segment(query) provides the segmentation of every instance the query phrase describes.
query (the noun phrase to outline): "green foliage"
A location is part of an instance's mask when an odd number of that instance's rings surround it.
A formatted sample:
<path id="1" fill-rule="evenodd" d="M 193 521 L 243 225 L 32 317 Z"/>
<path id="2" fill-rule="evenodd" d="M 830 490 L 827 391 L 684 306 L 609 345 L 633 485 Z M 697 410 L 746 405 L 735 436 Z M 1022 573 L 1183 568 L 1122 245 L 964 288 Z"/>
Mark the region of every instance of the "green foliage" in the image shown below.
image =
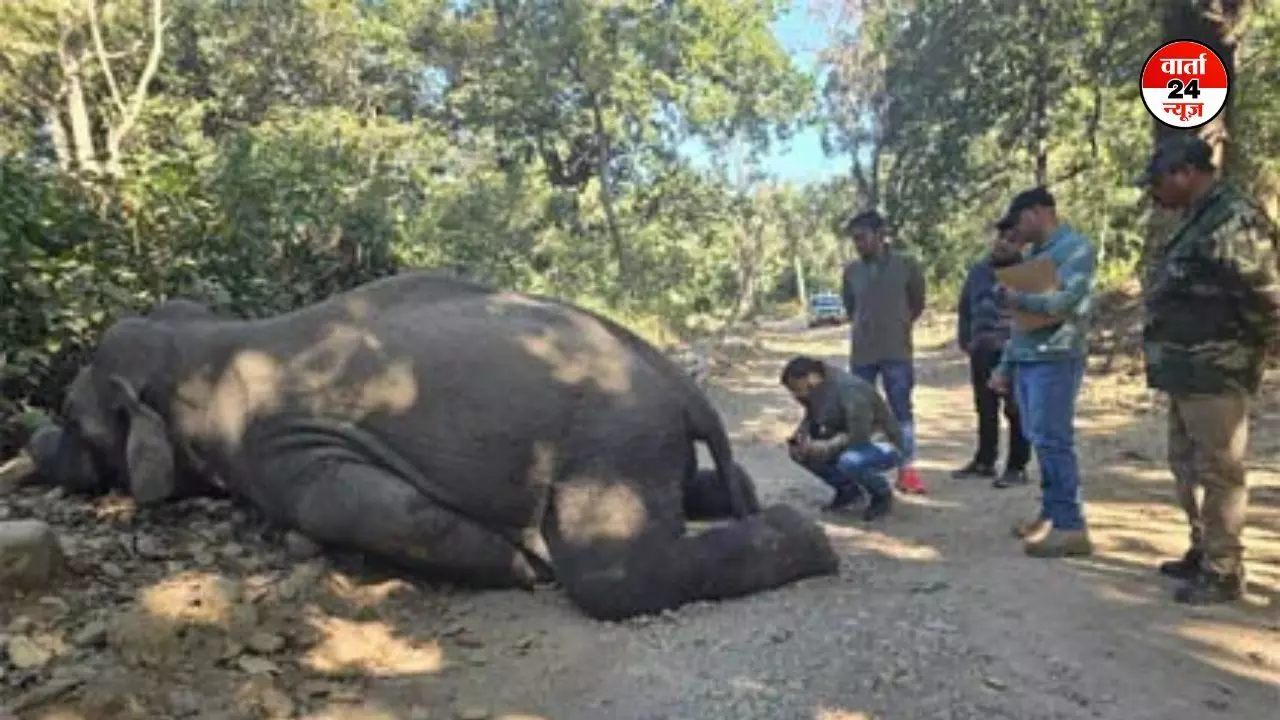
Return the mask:
<path id="1" fill-rule="evenodd" d="M 1161 8 L 1183 0 L 1122 0 L 1102 4 L 1085 0 L 862 0 L 844 3 L 856 20 L 828 52 L 832 76 L 823 93 L 829 145 L 854 155 L 853 175 L 862 204 L 879 206 L 891 218 L 900 241 L 919 250 L 935 283 L 957 276 L 985 245 L 993 223 L 1014 193 L 1037 184 L 1047 184 L 1059 200 L 1059 214 L 1098 245 L 1107 283 L 1133 272 L 1148 235 L 1147 203 L 1130 181 L 1144 164 L 1152 143 L 1153 123 L 1140 100 L 1136 81 L 1143 61 L 1162 41 Z M 1232 140 L 1240 163 L 1228 172 L 1260 194 L 1276 197 L 1276 143 L 1280 129 L 1275 83 L 1280 66 L 1277 4 L 1254 2 L 1248 26 L 1240 35 L 1241 54 L 1233 82 Z"/>
<path id="2" fill-rule="evenodd" d="M 0 34 L 7 46 L 0 64 L 0 287 L 5 427 L 35 406 L 57 409 L 62 389 L 104 328 L 121 315 L 175 295 L 194 296 L 236 316 L 257 316 L 288 310 L 407 266 L 445 267 L 487 282 L 582 301 L 658 340 L 754 311 L 773 296 L 797 253 L 829 252 L 835 241 L 805 217 L 825 191 L 728 182 L 718 172 L 695 169 L 682 155 L 682 144 L 695 139 L 717 156 L 731 147 L 755 158 L 775 139 L 789 136 L 813 107 L 813 80 L 797 70 L 770 31 L 777 0 L 684 0 L 664 3 L 525 0 L 279 0 L 268 2 L 14 0 L 0 5 Z M 163 31 L 153 32 L 158 7 Z"/>

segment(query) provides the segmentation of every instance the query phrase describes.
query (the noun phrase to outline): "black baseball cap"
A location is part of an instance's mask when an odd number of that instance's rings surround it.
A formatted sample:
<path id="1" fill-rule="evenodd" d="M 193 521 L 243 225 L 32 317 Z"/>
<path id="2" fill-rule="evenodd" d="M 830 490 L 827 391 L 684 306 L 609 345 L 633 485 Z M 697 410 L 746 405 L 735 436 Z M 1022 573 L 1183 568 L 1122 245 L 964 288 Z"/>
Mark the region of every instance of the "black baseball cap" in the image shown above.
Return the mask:
<path id="1" fill-rule="evenodd" d="M 1212 151 L 1208 143 L 1193 133 L 1181 133 L 1163 138 L 1157 145 L 1143 173 L 1134 180 L 1134 184 L 1140 187 L 1147 187 L 1154 183 L 1162 174 L 1187 167 L 1209 172 L 1214 170 Z"/>
<path id="2" fill-rule="evenodd" d="M 996 222 L 996 229 L 1001 230 L 1010 229 L 1016 225 L 1020 214 L 1025 210 L 1037 207 L 1056 207 L 1056 202 L 1052 194 L 1045 187 L 1037 187 L 1024 191 L 1015 196 L 1011 202 L 1003 217 Z"/>
<path id="3" fill-rule="evenodd" d="M 883 215 L 874 209 L 860 212 L 850 217 L 842 223 L 841 229 L 842 235 L 851 236 L 856 229 L 864 228 L 874 231 L 879 231 L 886 228 L 887 222 Z"/>

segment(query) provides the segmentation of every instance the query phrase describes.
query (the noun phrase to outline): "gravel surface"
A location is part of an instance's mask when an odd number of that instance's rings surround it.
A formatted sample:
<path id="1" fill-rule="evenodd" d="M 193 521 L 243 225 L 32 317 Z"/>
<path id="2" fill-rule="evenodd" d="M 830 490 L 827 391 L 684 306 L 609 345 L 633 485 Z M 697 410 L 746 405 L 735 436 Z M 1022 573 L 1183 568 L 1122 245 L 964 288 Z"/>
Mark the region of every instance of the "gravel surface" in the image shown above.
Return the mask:
<path id="1" fill-rule="evenodd" d="M 1080 421 L 1088 509 L 1100 553 L 1089 560 L 1060 562 L 1026 559 L 1007 528 L 1035 505 L 1035 488 L 998 491 L 981 482 L 949 480 L 946 471 L 966 460 L 972 444 L 972 402 L 962 358 L 945 349 L 947 322 L 921 328 L 917 399 L 922 471 L 931 494 L 900 499 L 891 517 L 875 526 L 819 513 L 829 491 L 790 465 L 780 445 L 798 410 L 775 383 L 782 361 L 800 351 L 841 359 L 844 330 L 806 331 L 775 325 L 715 350 L 711 393 L 729 421 L 740 460 L 755 474 L 764 502 L 788 502 L 822 518 L 843 559 L 842 573 L 737 601 L 696 605 L 656 617 L 609 625 L 584 618 L 556 591 L 474 593 L 378 576 L 354 558 L 320 558 L 305 540 L 273 533 L 224 501 L 187 502 L 139 516 L 130 502 L 112 497 L 87 502 L 31 489 L 0 499 L 0 517 L 45 519 L 58 531 L 74 574 L 47 591 L 0 600 L 0 701 L 15 717 L 53 719 L 251 718 L 627 720 L 753 718 L 812 720 L 965 719 L 1261 720 L 1275 718 L 1280 702 L 1280 481 L 1275 474 L 1277 412 L 1265 403 L 1255 435 L 1254 507 L 1248 535 L 1251 595 L 1240 607 L 1188 610 L 1168 602 L 1170 587 L 1152 572 L 1157 561 L 1181 552 L 1185 534 L 1164 469 L 1160 407 L 1130 377 L 1090 378 Z"/>

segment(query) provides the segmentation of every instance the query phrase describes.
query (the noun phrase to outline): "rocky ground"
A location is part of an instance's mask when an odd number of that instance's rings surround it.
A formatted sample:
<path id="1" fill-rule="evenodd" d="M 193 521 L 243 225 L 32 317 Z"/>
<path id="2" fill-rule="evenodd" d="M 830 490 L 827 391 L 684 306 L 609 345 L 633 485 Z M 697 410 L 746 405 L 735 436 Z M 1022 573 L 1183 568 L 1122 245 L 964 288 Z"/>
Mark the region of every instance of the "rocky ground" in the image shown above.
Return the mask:
<path id="1" fill-rule="evenodd" d="M 1163 423 L 1157 402 L 1123 374 L 1090 377 L 1080 421 L 1088 510 L 1101 553 L 1083 562 L 1036 561 L 1022 556 L 1007 527 L 1034 506 L 1035 489 L 1001 490 L 945 477 L 971 451 L 972 406 L 962 357 L 947 347 L 948 323 L 921 328 L 918 403 L 922 461 L 930 495 L 902 499 L 891 519 L 872 527 L 841 517 L 822 517 L 844 560 L 840 575 L 737 601 L 693 606 L 662 616 L 613 625 L 586 620 L 555 591 L 473 593 L 381 577 L 354 558 L 318 558 L 304 541 L 275 535 L 226 502 L 189 502 L 142 516 L 124 499 L 79 500 L 30 489 L 0 499 L 0 517 L 45 519 L 60 536 L 71 569 L 50 589 L 0 601 L 0 701 L 12 716 L 28 719 L 305 718 L 413 720 L 420 718 L 684 719 L 755 718 L 838 720 L 953 718 L 1179 720 L 1274 718 L 1280 702 L 1280 479 L 1275 472 L 1280 412 L 1272 402 L 1260 408 L 1254 443 L 1254 501 L 1248 534 L 1251 597 L 1239 607 L 1190 610 L 1173 605 L 1152 566 L 1183 549 L 1184 531 L 1163 466 Z M 817 516 L 828 491 L 789 464 L 780 445 L 798 412 L 775 382 L 782 361 L 799 351 L 841 359 L 844 330 L 809 331 L 778 325 L 730 343 L 716 358 L 711 392 L 730 422 L 739 456 L 753 472 L 766 502 L 790 502 Z"/>

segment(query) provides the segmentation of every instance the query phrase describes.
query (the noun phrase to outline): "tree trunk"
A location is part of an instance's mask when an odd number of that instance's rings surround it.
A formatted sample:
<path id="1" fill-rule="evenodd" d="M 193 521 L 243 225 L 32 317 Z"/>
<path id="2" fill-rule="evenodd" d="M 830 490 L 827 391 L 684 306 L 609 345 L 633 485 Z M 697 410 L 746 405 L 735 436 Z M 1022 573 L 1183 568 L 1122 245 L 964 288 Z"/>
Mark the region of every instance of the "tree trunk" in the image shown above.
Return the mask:
<path id="1" fill-rule="evenodd" d="M 1245 14 L 1243 0 L 1203 0 L 1199 2 L 1188 2 L 1184 0 L 1166 0 L 1162 20 L 1163 42 L 1185 39 L 1202 43 L 1217 53 L 1226 67 L 1229 77 L 1234 75 L 1238 41 L 1237 33 Z M 1154 121 L 1155 141 L 1183 132 L 1196 132 L 1213 147 L 1215 164 L 1222 170 L 1228 172 L 1232 164 L 1230 138 L 1231 118 L 1234 102 L 1229 92 L 1224 109 L 1213 121 L 1193 131 L 1172 128 Z"/>
<path id="2" fill-rule="evenodd" d="M 629 265 L 624 241 L 621 234 L 613 203 L 613 191 L 609 166 L 611 151 L 611 142 L 603 118 L 603 114 L 595 94 L 591 93 L 590 98 L 597 152 L 596 155 L 598 180 L 600 184 L 599 198 L 606 217 L 607 227 L 614 250 L 618 273 L 619 287 L 632 287 L 625 282 L 635 278 L 628 278 Z"/>
<path id="3" fill-rule="evenodd" d="M 1041 73 L 1033 75 L 1034 84 L 1031 90 L 1032 114 L 1032 151 L 1035 162 L 1034 173 L 1034 185 L 1038 187 L 1048 186 L 1048 137 L 1049 133 L 1048 112 L 1048 101 L 1050 64 L 1040 63 Z M 1046 37 L 1048 18 L 1047 8 L 1043 2 L 1037 2 L 1029 9 L 1033 25 L 1036 29 L 1036 47 L 1039 52 L 1048 53 Z"/>
<path id="4" fill-rule="evenodd" d="M 59 48 L 59 60 L 66 88 L 67 115 L 71 133 L 72 155 L 75 160 L 75 170 L 80 172 L 97 173 L 100 169 L 97 150 L 94 144 L 91 120 L 85 98 L 82 80 L 82 53 L 70 43 L 68 37 Z"/>
<path id="5" fill-rule="evenodd" d="M 1206 45 L 1219 55 L 1225 65 L 1229 77 L 1234 75 L 1238 41 L 1237 32 L 1245 15 L 1245 0 L 1202 0 L 1198 3 L 1184 0 L 1165 0 L 1162 18 L 1162 43 L 1178 40 L 1192 40 Z M 1219 173 L 1230 175 L 1234 165 L 1230 139 L 1231 117 L 1234 103 L 1229 92 L 1224 108 L 1214 120 L 1195 130 L 1173 128 L 1153 120 L 1153 139 L 1157 144 L 1166 137 L 1186 132 L 1194 132 L 1204 139 L 1213 150 L 1214 163 Z M 1170 213 L 1156 208 L 1152 216 L 1142 254 L 1140 277 L 1145 288 L 1151 255 L 1177 223 L 1177 218 Z"/>
<path id="6" fill-rule="evenodd" d="M 69 140 L 67 136 L 66 128 L 62 122 L 60 110 L 56 104 L 50 104 L 44 108 L 45 123 L 48 130 L 57 166 L 60 172 L 67 172 L 71 169 L 72 155 Z"/>
<path id="7" fill-rule="evenodd" d="M 802 314 L 808 308 L 808 294 L 806 281 L 804 273 L 803 262 L 798 251 L 793 251 L 793 271 L 795 274 L 798 298 L 800 302 Z"/>
<path id="8" fill-rule="evenodd" d="M 739 321 L 749 319 L 757 310 L 759 278 L 759 268 L 763 247 L 764 221 L 747 217 L 740 224 L 738 255 L 738 292 L 735 301 L 732 315 L 734 319 Z"/>

